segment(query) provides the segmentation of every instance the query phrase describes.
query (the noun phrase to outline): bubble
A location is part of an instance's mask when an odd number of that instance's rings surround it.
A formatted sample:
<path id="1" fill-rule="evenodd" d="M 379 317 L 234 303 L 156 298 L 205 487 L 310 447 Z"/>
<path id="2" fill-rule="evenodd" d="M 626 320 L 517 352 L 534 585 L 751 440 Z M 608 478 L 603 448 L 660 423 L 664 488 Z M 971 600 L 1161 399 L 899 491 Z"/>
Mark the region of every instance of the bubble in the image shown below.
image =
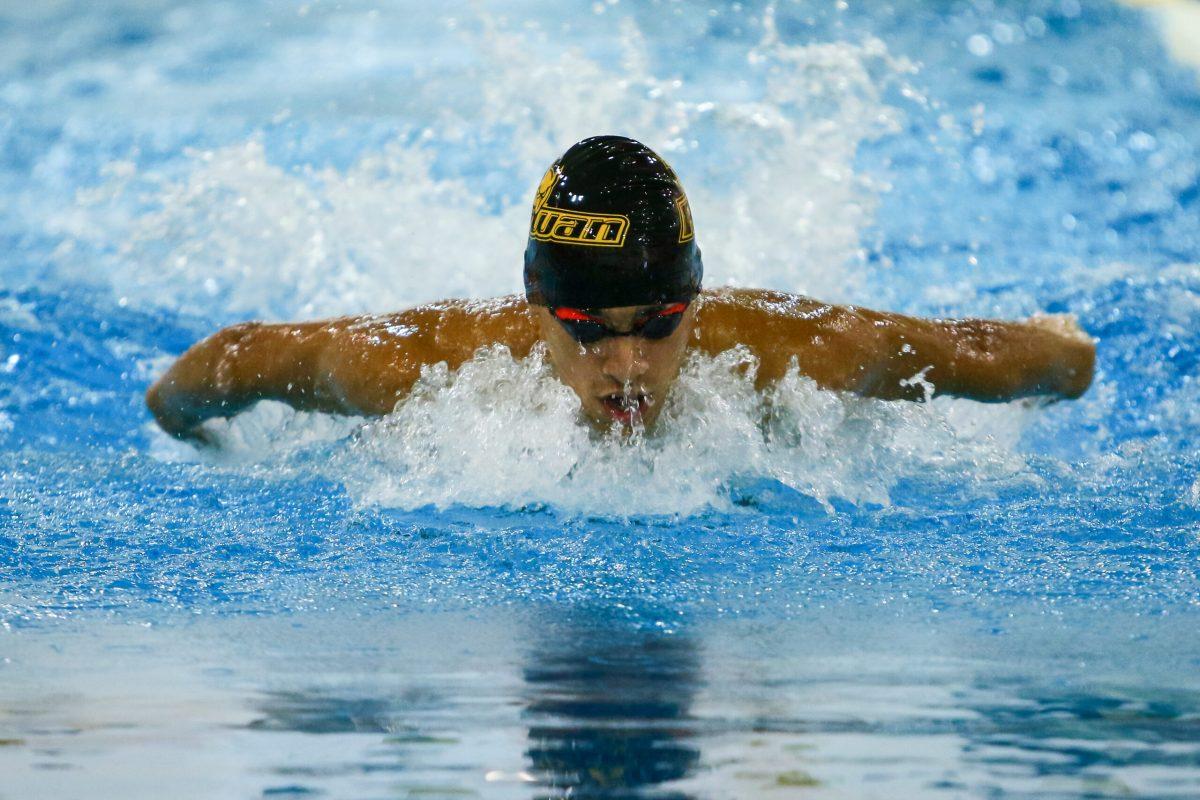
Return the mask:
<path id="1" fill-rule="evenodd" d="M 992 26 L 992 36 L 995 41 L 1000 44 L 1011 44 L 1016 41 L 1020 29 L 1015 26 L 1004 23 L 998 22 Z"/>
<path id="2" fill-rule="evenodd" d="M 1157 146 L 1157 141 L 1154 136 L 1144 131 L 1137 131 L 1130 135 L 1128 144 L 1130 149 L 1135 152 L 1144 152 L 1152 150 Z"/>
<path id="3" fill-rule="evenodd" d="M 987 36 L 983 34 L 974 34 L 967 39 L 967 48 L 970 53 L 978 57 L 985 57 L 991 54 L 993 50 L 993 44 L 991 39 Z"/>

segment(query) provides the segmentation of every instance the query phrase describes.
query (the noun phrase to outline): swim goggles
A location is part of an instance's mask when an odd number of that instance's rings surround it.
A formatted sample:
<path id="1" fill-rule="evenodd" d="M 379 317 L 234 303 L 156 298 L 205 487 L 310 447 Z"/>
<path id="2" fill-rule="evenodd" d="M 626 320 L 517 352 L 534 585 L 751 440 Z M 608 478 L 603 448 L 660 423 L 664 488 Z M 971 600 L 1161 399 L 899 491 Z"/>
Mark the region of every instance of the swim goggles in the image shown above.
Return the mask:
<path id="1" fill-rule="evenodd" d="M 562 307 L 551 308 L 550 311 L 577 343 L 584 345 L 593 344 L 607 337 L 638 336 L 652 340 L 661 340 L 671 335 L 678 327 L 689 304 L 683 302 L 672 304 L 635 321 L 629 331 L 617 331 L 610 327 L 600 319 L 576 308 Z"/>

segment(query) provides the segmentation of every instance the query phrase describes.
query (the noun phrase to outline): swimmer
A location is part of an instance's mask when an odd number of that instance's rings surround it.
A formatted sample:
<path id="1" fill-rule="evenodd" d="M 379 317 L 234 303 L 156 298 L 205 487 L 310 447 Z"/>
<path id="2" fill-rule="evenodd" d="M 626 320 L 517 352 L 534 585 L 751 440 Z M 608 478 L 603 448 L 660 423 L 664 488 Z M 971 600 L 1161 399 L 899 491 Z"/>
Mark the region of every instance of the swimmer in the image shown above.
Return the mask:
<path id="1" fill-rule="evenodd" d="M 929 392 L 997 403 L 1023 397 L 1078 398 L 1091 384 L 1096 347 L 1071 315 L 1042 315 L 1023 321 L 925 319 L 821 302 L 802 296 L 762 289 L 701 289 L 703 266 L 686 195 L 669 164 L 643 144 L 620 136 L 600 136 L 579 141 L 548 169 L 536 192 L 524 262 L 525 294 L 487 300 L 450 300 L 389 314 L 283 324 L 248 322 L 227 328 L 189 348 L 147 392 L 147 404 L 161 427 L 176 438 L 208 442 L 202 423 L 213 417 L 229 417 L 262 399 L 282 401 L 297 409 L 347 415 L 385 416 L 406 396 L 426 366 L 442 362 L 455 370 L 483 347 L 500 344 L 519 360 L 544 347 L 555 375 L 578 395 L 582 417 L 600 429 L 652 427 L 689 351 L 713 355 L 741 345 L 757 358 L 756 384 L 763 389 L 782 377 L 792 365 L 825 389 L 890 400 L 922 400 Z"/>

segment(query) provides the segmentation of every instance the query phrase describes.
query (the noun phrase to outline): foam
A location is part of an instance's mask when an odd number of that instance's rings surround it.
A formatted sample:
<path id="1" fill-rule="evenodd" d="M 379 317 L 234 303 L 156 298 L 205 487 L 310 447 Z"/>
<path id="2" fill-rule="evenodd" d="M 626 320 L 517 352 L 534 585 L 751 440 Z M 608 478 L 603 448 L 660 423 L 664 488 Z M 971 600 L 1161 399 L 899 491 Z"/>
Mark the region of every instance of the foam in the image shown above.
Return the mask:
<path id="1" fill-rule="evenodd" d="M 220 449 L 198 453 L 158 436 L 160 457 L 198 458 L 217 466 L 280 475 L 317 471 L 345 486 L 358 504 L 402 508 L 469 506 L 524 508 L 551 506 L 563 513 L 606 516 L 689 515 L 711 509 L 732 510 L 738 485 L 765 478 L 815 498 L 829 508 L 835 498 L 861 504 L 890 505 L 892 488 L 902 479 L 967 474 L 981 487 L 991 480 L 1038 482 L 1016 446 L 1035 414 L 1028 405 L 991 406 L 943 397 L 926 404 L 886 402 L 821 390 L 795 366 L 766 394 L 754 390 L 755 360 L 742 348 L 713 357 L 694 354 L 688 359 L 654 433 L 596 433 L 581 421 L 578 397 L 555 378 L 541 348 L 520 362 L 500 346 L 484 350 L 454 373 L 441 364 L 428 367 L 411 394 L 391 415 L 368 421 L 294 412 L 279 403 L 265 403 L 231 421 L 209 423 Z"/>
<path id="2" fill-rule="evenodd" d="M 137 156 L 106 165 L 101 183 L 80 193 L 75 206 L 54 214 L 48 230 L 64 239 L 55 256 L 58 269 L 70 279 L 104 284 L 135 307 L 156 307 L 223 319 L 250 317 L 281 319 L 382 311 L 450 296 L 482 297 L 519 290 L 521 257 L 532 191 L 545 166 L 573 141 L 600 132 L 622 132 L 645 140 L 675 162 L 689 191 L 710 285 L 738 284 L 807 292 L 847 301 L 862 289 L 864 269 L 859 236 L 873 221 L 877 193 L 887 187 L 854 171 L 859 144 L 898 129 L 903 114 L 882 99 L 888 88 L 905 81 L 912 64 L 890 56 L 881 40 L 785 45 L 767 18 L 763 40 L 745 56 L 756 88 L 743 97 L 714 102 L 677 80 L 653 74 L 648 47 L 632 20 L 623 20 L 618 35 L 623 57 L 613 63 L 557 47 L 537 30 L 508 31 L 487 18 L 466 43 L 480 57 L 478 98 L 456 98 L 436 129 L 403 130 L 383 148 L 366 152 L 345 169 L 280 165 L 259 133 L 217 148 L 186 150 L 183 161 L 162 169 L 139 166 Z M 484 152 L 483 139 L 500 154 Z"/>

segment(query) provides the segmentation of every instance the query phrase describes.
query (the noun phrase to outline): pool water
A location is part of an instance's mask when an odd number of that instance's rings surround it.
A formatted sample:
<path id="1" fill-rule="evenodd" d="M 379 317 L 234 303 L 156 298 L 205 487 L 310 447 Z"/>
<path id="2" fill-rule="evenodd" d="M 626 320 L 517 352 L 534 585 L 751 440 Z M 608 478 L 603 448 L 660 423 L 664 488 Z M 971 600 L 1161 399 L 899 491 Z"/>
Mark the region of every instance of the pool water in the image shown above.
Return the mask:
<path id="1" fill-rule="evenodd" d="M 0 797 L 819 797 L 1193 797 L 1200 793 L 1200 402 L 1200 81 L 1166 46 L 1159 12 L 1100 2 L 847 3 L 515 2 L 506 4 L 262 3 L 58 2 L 0 9 L 0 715 Z M 1017 317 L 1071 311 L 1100 343 L 1096 385 L 1073 404 L 882 403 L 825 393 L 793 374 L 774 391 L 769 424 L 734 352 L 688 363 L 661 434 L 634 445 L 588 435 L 544 363 L 489 350 L 455 374 L 431 368 L 411 399 L 384 420 L 334 419 L 267 404 L 214 429 L 221 451 L 200 454 L 156 431 L 141 400 L 147 384 L 193 341 L 232 321 L 380 312 L 446 296 L 485 297 L 516 291 L 529 200 L 545 165 L 575 139 L 602 131 L 632 134 L 664 152 L 687 185 L 711 285 L 764 286 L 921 315 Z"/>

